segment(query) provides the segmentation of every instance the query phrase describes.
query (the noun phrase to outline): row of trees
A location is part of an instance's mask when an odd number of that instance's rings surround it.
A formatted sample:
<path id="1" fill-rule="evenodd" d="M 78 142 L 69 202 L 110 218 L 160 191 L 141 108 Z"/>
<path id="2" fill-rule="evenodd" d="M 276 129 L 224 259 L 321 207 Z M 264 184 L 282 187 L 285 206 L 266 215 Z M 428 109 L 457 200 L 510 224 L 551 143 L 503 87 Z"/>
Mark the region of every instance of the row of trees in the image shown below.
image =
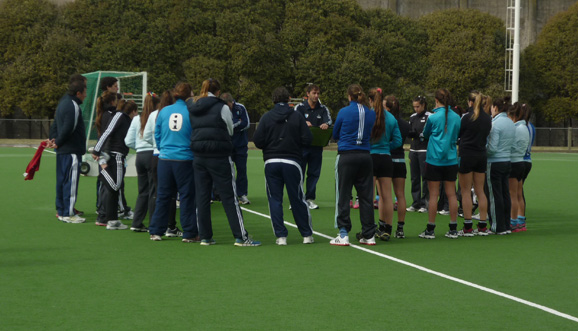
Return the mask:
<path id="1" fill-rule="evenodd" d="M 236 98 L 250 108 L 252 120 L 256 121 L 262 113 L 271 107 L 270 94 L 275 87 L 283 85 L 293 89 L 293 96 L 302 96 L 307 83 L 316 83 L 322 87 L 322 99 L 335 114 L 347 102 L 345 90 L 350 83 L 359 83 L 366 88 L 376 86 L 398 96 L 405 112 L 411 113 L 411 98 L 421 94 L 430 94 L 439 87 L 448 88 L 461 103 L 470 90 L 477 89 L 496 96 L 502 96 L 504 57 L 504 24 L 499 18 L 474 10 L 449 10 L 436 12 L 416 20 L 402 17 L 385 10 L 362 10 L 354 0 L 259 0 L 253 1 L 231 0 L 208 1 L 198 0 L 77 0 L 62 6 L 56 6 L 44 0 L 0 0 L 0 70 L 0 113 L 9 116 L 17 106 L 30 116 L 51 116 L 71 73 L 101 70 L 149 71 L 149 89 L 158 93 L 181 80 L 191 81 L 197 93 L 203 80 L 209 77 L 220 79 L 224 90 L 231 91 Z"/>

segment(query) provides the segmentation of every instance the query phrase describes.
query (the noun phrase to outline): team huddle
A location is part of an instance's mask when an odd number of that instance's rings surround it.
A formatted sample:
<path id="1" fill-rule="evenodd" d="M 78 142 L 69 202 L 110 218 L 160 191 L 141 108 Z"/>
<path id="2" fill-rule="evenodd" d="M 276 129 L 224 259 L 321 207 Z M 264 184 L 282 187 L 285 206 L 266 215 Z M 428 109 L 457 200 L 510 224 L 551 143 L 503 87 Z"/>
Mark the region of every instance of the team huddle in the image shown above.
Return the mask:
<path id="1" fill-rule="evenodd" d="M 385 96 L 380 88 L 371 88 L 366 95 L 361 86 L 355 84 L 346 89 L 350 104 L 339 111 L 334 124 L 328 109 L 319 101 L 320 87 L 311 84 L 306 88 L 307 99 L 293 108 L 289 103 L 291 94 L 283 86 L 272 92 L 274 108 L 262 116 L 253 135 L 254 146 L 262 150 L 269 210 L 277 245 L 287 245 L 288 232 L 283 220 L 283 188 L 287 191 L 294 220 L 305 244 L 314 243 L 311 210 L 320 207 L 315 203 L 316 186 L 320 176 L 323 148 L 330 136 L 337 142 L 338 153 L 335 165 L 335 225 L 339 232 L 330 245 L 347 246 L 351 229 L 350 208 L 360 209 L 361 231 L 355 236 L 361 245 L 376 245 L 376 239 L 405 238 L 404 230 L 406 211 L 428 213 L 427 227 L 418 237 L 435 239 L 435 219 L 439 209 L 450 216 L 449 230 L 444 236 L 453 238 L 526 231 L 523 183 L 531 169 L 530 152 L 535 129 L 529 122 L 530 110 L 527 105 L 489 97 L 475 91 L 469 95 L 467 112 L 462 115 L 446 88 L 435 92 L 435 109 L 428 113 L 426 98 L 419 96 L 412 101 L 415 112 L 408 122 L 402 118 L 399 103 L 393 95 Z M 199 96 L 194 96 L 190 84 L 182 82 L 158 97 L 155 93 L 147 93 L 140 116 L 135 102 L 123 100 L 115 78 L 105 76 L 101 85 L 102 93 L 97 101 L 95 126 L 98 133 L 98 142 L 90 152 L 99 165 L 97 192 L 97 225 L 113 230 L 129 229 L 120 219 L 132 219 L 130 231 L 150 233 L 150 240 L 161 241 L 163 236 L 181 237 L 184 243 L 214 244 L 210 204 L 216 199 L 222 203 L 236 246 L 260 246 L 246 230 L 240 204 L 249 204 L 248 194 L 247 165 L 249 119 L 245 107 L 234 100 L 230 93 L 221 93 L 220 83 L 214 79 L 204 80 Z M 57 218 L 66 223 L 84 223 L 83 214 L 75 209 L 81 157 L 86 153 L 86 132 L 79 106 L 86 97 L 86 81 L 82 75 L 73 75 L 70 80 L 68 93 L 60 100 L 47 144 L 57 152 Z M 134 211 L 127 206 L 124 197 L 125 162 L 130 148 L 135 149 L 138 180 L 138 195 Z M 403 143 L 408 138 L 412 139 L 409 153 L 413 202 L 408 208 L 405 197 L 406 162 Z M 463 229 L 457 230 L 458 213 L 464 217 Z M 479 208 L 477 228 L 473 228 L 474 211 Z M 180 231 L 176 221 L 177 202 L 180 206 Z M 394 208 L 398 216 L 396 231 L 393 235 Z M 147 214 L 151 217 L 148 228 L 143 224 Z M 374 207 L 378 209 L 379 220 L 376 225 Z M 353 200 L 352 191 L 354 186 L 358 197 Z M 456 178 L 460 179 L 456 193 Z M 392 187 L 396 200 L 394 205 Z"/>

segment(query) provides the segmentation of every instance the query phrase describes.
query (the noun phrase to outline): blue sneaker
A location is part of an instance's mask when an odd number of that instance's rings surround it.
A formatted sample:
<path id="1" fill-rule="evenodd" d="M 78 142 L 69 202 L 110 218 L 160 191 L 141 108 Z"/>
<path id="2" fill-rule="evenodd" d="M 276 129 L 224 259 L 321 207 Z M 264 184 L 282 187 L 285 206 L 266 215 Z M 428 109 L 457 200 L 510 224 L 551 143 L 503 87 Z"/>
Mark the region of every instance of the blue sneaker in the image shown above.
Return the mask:
<path id="1" fill-rule="evenodd" d="M 209 246 L 207 245 L 212 245 L 216 244 L 216 241 L 213 239 L 202 239 L 200 243 L 200 245 Z"/>
<path id="2" fill-rule="evenodd" d="M 261 244 L 261 242 L 257 241 L 253 241 L 251 237 L 247 237 L 249 238 L 245 240 L 237 238 L 234 244 L 236 246 L 244 247 L 247 246 L 260 246 Z"/>

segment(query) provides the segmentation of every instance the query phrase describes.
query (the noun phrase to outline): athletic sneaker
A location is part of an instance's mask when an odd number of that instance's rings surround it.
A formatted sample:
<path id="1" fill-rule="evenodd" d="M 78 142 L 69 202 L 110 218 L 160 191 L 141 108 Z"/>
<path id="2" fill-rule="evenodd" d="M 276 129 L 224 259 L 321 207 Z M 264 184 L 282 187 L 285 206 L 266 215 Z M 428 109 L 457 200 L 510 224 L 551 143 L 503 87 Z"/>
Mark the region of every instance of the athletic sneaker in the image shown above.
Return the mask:
<path id="1" fill-rule="evenodd" d="M 134 232 L 148 232 L 148 228 L 144 226 L 140 227 L 131 227 L 130 230 Z"/>
<path id="2" fill-rule="evenodd" d="M 480 214 L 479 213 L 474 215 L 472 217 L 473 220 L 480 220 Z"/>
<path id="3" fill-rule="evenodd" d="M 276 244 L 280 246 L 286 246 L 287 244 L 287 237 L 278 237 L 276 240 Z"/>
<path id="4" fill-rule="evenodd" d="M 527 231 L 526 227 L 526 223 L 522 223 L 524 224 L 520 224 L 518 225 L 519 231 L 519 232 L 523 232 Z"/>
<path id="5" fill-rule="evenodd" d="M 95 225 L 100 226 L 107 226 L 107 223 L 106 222 L 102 222 L 97 220 L 95 223 Z"/>
<path id="6" fill-rule="evenodd" d="M 168 228 L 167 229 L 165 233 L 165 236 L 168 237 L 182 237 L 183 233 L 177 228 L 172 229 Z"/>
<path id="7" fill-rule="evenodd" d="M 450 215 L 450 214 L 449 210 L 440 210 L 442 211 L 438 211 L 438 214 L 446 216 Z"/>
<path id="8" fill-rule="evenodd" d="M 130 210 L 125 212 L 121 214 L 122 219 L 127 220 L 132 220 L 134 216 L 134 215 L 133 211 Z"/>
<path id="9" fill-rule="evenodd" d="M 201 241 L 199 236 L 197 236 L 193 238 L 183 238 L 182 241 L 184 243 L 200 243 Z"/>
<path id="10" fill-rule="evenodd" d="M 475 235 L 474 230 L 473 228 L 467 229 L 466 230 L 465 228 L 459 231 L 458 231 L 457 235 L 461 237 L 473 237 Z"/>
<path id="11" fill-rule="evenodd" d="M 351 209 L 352 208 L 353 208 L 354 205 L 352 200 L 350 200 L 349 204 Z"/>
<path id="12" fill-rule="evenodd" d="M 251 203 L 247 196 L 245 195 L 238 197 L 238 199 L 240 204 L 247 205 Z"/>
<path id="13" fill-rule="evenodd" d="M 350 245 L 348 236 L 342 237 L 339 235 L 337 235 L 337 237 L 331 240 L 330 243 L 331 245 L 342 246 L 348 246 Z"/>
<path id="14" fill-rule="evenodd" d="M 445 235 L 445 237 L 447 237 L 451 239 L 457 239 L 458 237 L 458 231 L 456 230 L 452 230 L 448 231 Z"/>
<path id="15" fill-rule="evenodd" d="M 427 208 L 423 207 L 421 207 L 418 211 L 418 213 L 426 213 L 428 212 Z"/>
<path id="16" fill-rule="evenodd" d="M 75 215 L 82 216 L 84 215 L 84 212 L 82 211 L 80 211 L 75 208 L 73 209 L 75 214 Z"/>
<path id="17" fill-rule="evenodd" d="M 419 235 L 420 238 L 431 239 L 435 239 L 435 233 L 434 231 L 430 231 L 426 229 Z"/>
<path id="18" fill-rule="evenodd" d="M 303 237 L 303 244 L 312 244 L 314 243 L 314 239 L 313 236 L 306 236 L 308 237 Z"/>
<path id="19" fill-rule="evenodd" d="M 83 223 L 87 220 L 86 219 L 78 216 L 79 215 L 73 215 L 75 216 L 71 216 L 67 217 L 67 216 L 62 217 L 61 221 L 65 223 L 72 223 L 76 224 Z"/>
<path id="20" fill-rule="evenodd" d="M 253 241 L 251 237 L 249 237 L 245 240 L 238 238 L 236 239 L 234 244 L 235 246 L 244 247 L 249 247 L 260 246 L 261 244 L 261 242 L 257 241 Z"/>
<path id="21" fill-rule="evenodd" d="M 373 237 L 369 239 L 363 238 L 359 239 L 359 244 L 366 245 L 376 245 L 375 237 Z"/>
<path id="22" fill-rule="evenodd" d="M 374 200 L 373 203 L 373 205 L 374 209 L 378 209 L 379 207 L 379 202 L 378 200 Z M 396 210 L 395 206 L 394 209 L 395 210 Z"/>
<path id="23" fill-rule="evenodd" d="M 118 220 L 113 220 L 115 221 L 108 221 L 106 228 L 108 230 L 124 230 L 129 228 L 129 227 Z"/>
<path id="24" fill-rule="evenodd" d="M 415 207 L 412 204 L 410 207 L 406 208 L 406 211 L 409 212 L 417 212 L 419 209 Z"/>
<path id="25" fill-rule="evenodd" d="M 380 227 L 378 227 L 375 232 L 375 237 L 378 237 L 380 240 L 385 241 L 389 241 L 390 239 L 390 234 Z"/>
<path id="26" fill-rule="evenodd" d="M 359 209 L 359 201 L 357 198 L 353 206 L 353 209 Z"/>
<path id="27" fill-rule="evenodd" d="M 309 208 L 310 209 L 317 209 L 320 207 L 313 201 L 315 200 L 310 199 L 306 200 L 306 201 Z"/>
<path id="28" fill-rule="evenodd" d="M 395 238 L 401 239 L 404 239 L 405 237 L 404 231 L 399 229 L 397 231 L 396 229 Z"/>
<path id="29" fill-rule="evenodd" d="M 491 231 L 488 230 L 487 227 L 481 228 L 477 227 L 479 228 L 473 230 L 474 235 L 479 236 L 489 236 L 487 235 L 492 234 Z"/>
<path id="30" fill-rule="evenodd" d="M 150 240 L 155 241 L 162 241 L 162 237 L 158 235 L 151 235 L 150 238 Z"/>
<path id="31" fill-rule="evenodd" d="M 216 243 L 217 242 L 213 239 L 202 239 L 200 243 L 200 245 L 207 246 L 211 245 L 215 245 Z"/>

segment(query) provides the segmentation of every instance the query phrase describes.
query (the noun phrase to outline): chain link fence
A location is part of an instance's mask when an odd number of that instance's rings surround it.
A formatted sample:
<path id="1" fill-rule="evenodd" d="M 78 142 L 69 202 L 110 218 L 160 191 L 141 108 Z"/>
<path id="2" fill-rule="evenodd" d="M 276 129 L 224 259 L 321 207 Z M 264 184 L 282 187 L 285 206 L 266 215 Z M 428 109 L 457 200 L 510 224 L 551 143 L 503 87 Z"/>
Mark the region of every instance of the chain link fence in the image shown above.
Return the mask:
<path id="1" fill-rule="evenodd" d="M 48 139 L 50 126 L 54 120 L 44 119 L 0 119 L 0 139 Z M 536 128 L 536 136 L 534 146 L 547 147 L 578 147 L 578 128 Z M 252 137 L 256 127 L 257 123 L 251 123 L 250 127 L 248 130 L 249 140 L 252 141 Z"/>

